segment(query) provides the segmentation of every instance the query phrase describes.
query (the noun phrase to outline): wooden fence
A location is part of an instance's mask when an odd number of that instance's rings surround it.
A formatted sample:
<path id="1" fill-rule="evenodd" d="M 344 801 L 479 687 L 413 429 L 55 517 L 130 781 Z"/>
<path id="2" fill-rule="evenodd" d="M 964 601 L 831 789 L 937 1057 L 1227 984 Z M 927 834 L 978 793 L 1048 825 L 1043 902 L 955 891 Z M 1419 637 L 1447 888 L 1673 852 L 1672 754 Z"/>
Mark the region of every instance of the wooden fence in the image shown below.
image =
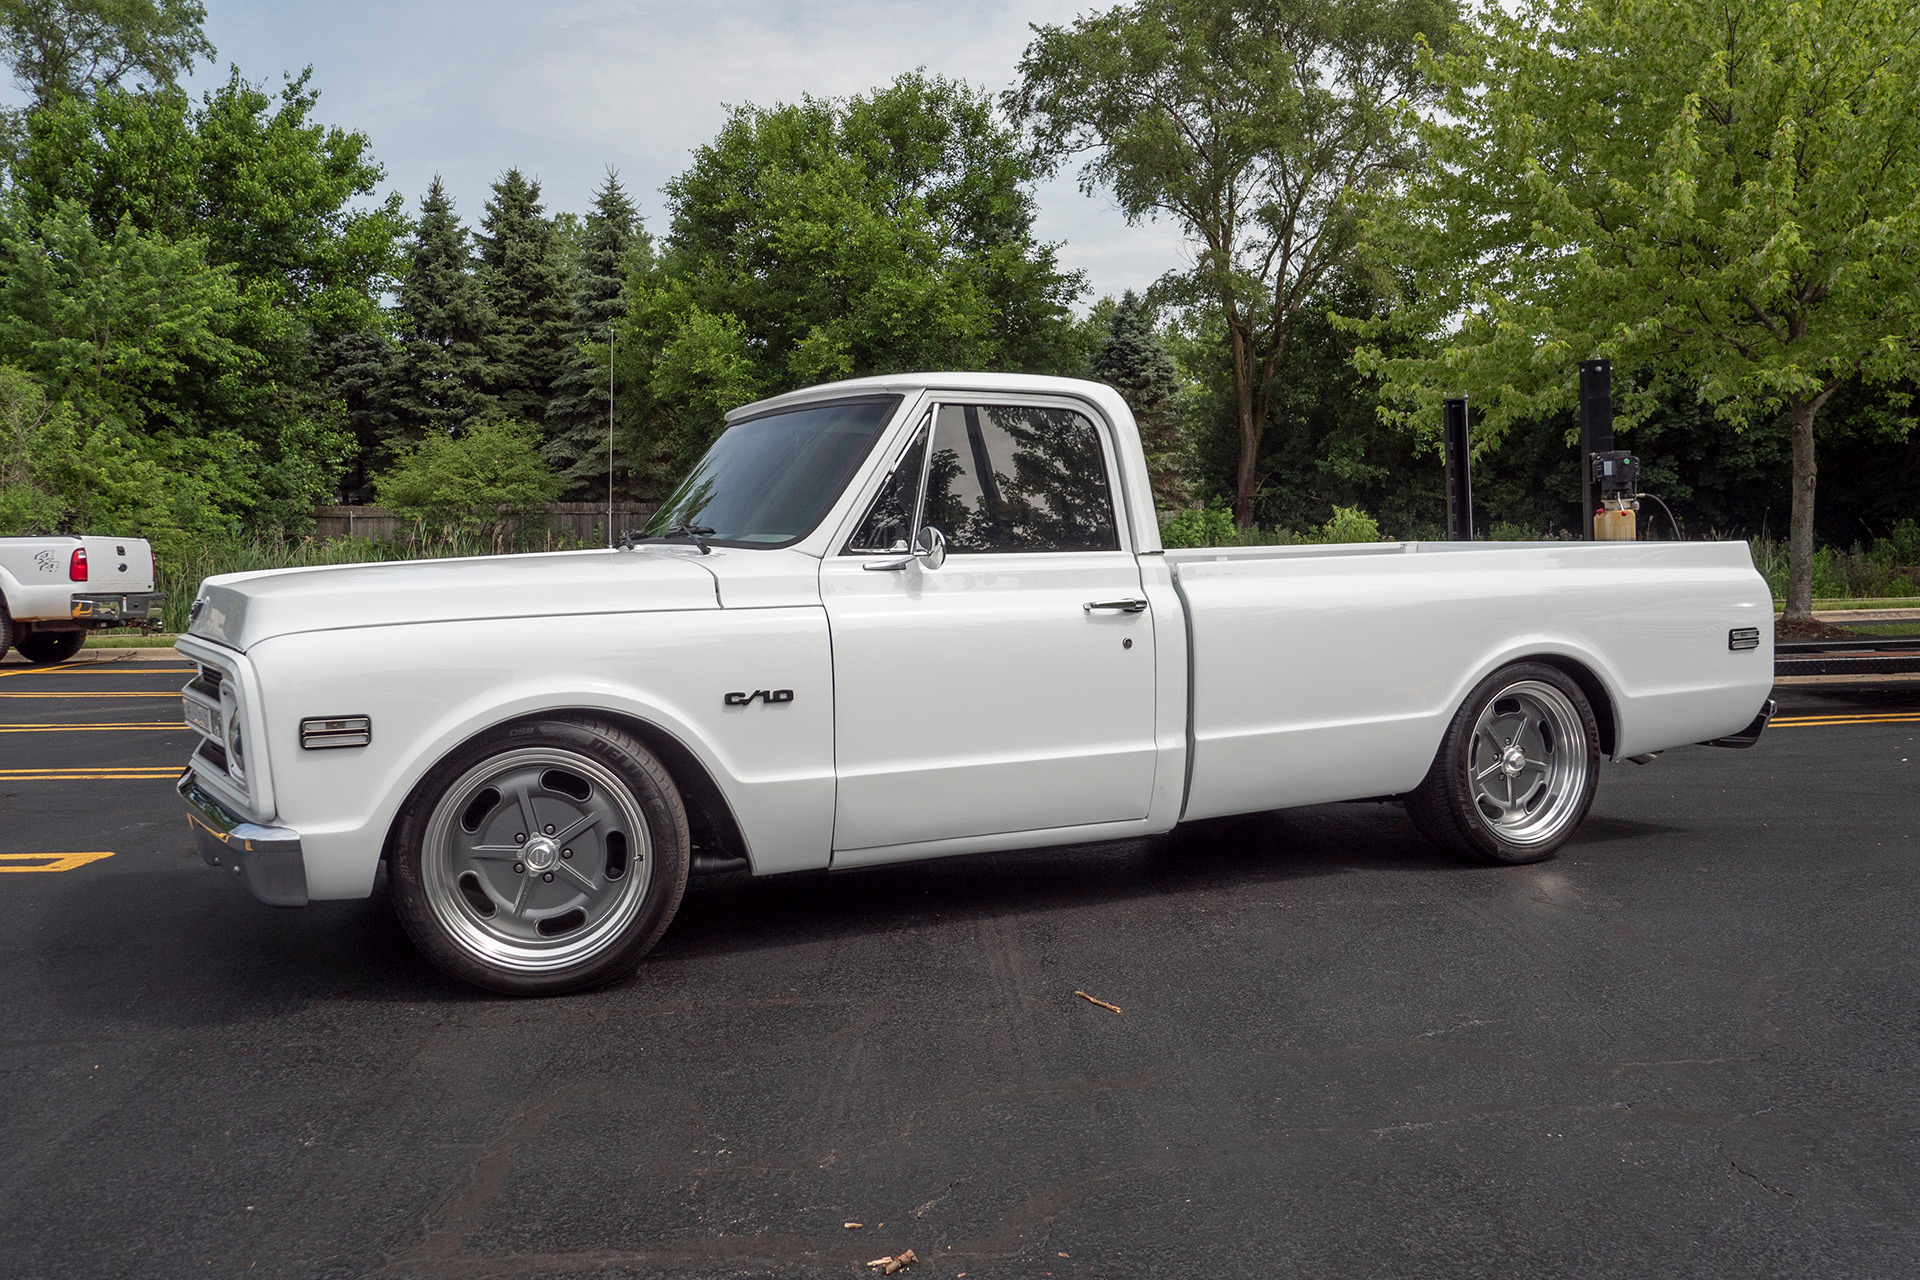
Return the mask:
<path id="1" fill-rule="evenodd" d="M 411 523 L 376 505 L 343 506 L 317 506 L 313 537 L 322 542 L 352 536 L 388 539 L 411 532 Z M 541 521 L 554 533 L 570 535 L 589 545 L 604 545 L 607 541 L 608 506 L 604 503 L 562 503 L 537 506 L 507 523 L 537 527 Z M 626 502 L 613 506 L 613 536 L 641 528 L 657 509 L 659 504 Z"/>

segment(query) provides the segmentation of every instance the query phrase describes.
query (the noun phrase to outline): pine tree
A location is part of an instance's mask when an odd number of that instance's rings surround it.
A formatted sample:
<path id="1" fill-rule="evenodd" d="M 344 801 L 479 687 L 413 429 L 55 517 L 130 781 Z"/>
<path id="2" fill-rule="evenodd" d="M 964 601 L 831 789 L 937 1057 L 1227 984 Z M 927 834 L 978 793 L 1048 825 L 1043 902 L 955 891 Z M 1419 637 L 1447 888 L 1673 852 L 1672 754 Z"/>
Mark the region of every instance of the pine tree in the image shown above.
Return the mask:
<path id="1" fill-rule="evenodd" d="M 387 402 L 397 351 L 391 339 L 380 330 L 371 329 L 342 335 L 321 351 L 320 364 L 327 396 L 341 405 L 344 425 L 354 438 L 354 451 L 337 483 L 341 500 L 348 502 L 371 501 L 373 471 L 385 462 L 381 452 L 392 433 L 393 421 Z"/>
<path id="2" fill-rule="evenodd" d="M 511 168 L 494 184 L 477 241 L 483 290 L 494 321 L 487 343 L 490 365 L 490 388 L 504 417 L 537 424 L 545 417 L 553 385 L 566 363 L 570 310 L 567 266 L 553 224 L 544 215 L 538 183 Z"/>
<path id="3" fill-rule="evenodd" d="M 575 266 L 567 361 L 554 386 L 545 421 L 549 432 L 546 458 L 562 475 L 570 492 L 590 499 L 606 493 L 608 408 L 606 344 L 610 327 L 625 314 L 624 285 L 630 263 L 648 253 L 651 245 L 637 212 L 611 168 L 580 231 Z"/>
<path id="4" fill-rule="evenodd" d="M 495 409 L 495 400 L 487 393 L 488 367 L 486 344 L 493 317 L 474 271 L 467 232 L 460 222 L 437 174 L 422 205 L 397 310 L 401 338 L 385 399 L 393 420 L 388 442 L 389 452 L 428 435 L 457 435 L 464 424 Z"/>
<path id="5" fill-rule="evenodd" d="M 1183 469 L 1186 444 L 1180 429 L 1181 382 L 1177 365 L 1155 331 L 1149 307 L 1130 290 L 1125 293 L 1113 310 L 1106 333 L 1091 361 L 1092 376 L 1118 390 L 1134 415 L 1144 449 L 1156 506 L 1164 509 L 1184 506 L 1190 498 L 1190 486 Z"/>

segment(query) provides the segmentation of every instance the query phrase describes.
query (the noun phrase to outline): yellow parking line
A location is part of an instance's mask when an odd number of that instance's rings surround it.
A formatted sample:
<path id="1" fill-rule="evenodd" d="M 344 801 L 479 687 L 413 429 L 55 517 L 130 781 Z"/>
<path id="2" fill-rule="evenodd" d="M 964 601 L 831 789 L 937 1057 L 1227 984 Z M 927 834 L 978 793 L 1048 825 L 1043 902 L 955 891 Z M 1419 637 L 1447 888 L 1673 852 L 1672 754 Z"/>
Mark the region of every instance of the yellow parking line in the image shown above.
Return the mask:
<path id="1" fill-rule="evenodd" d="M 1774 727 L 1825 727 L 1858 724 L 1920 723 L 1920 713 L 1870 714 L 1841 714 L 1821 716 L 1815 715 L 1777 718 L 1771 722 Z"/>
<path id="2" fill-rule="evenodd" d="M 0 723 L 0 733 L 15 733 L 69 731 L 120 731 L 137 730 L 152 731 L 182 729 L 191 729 L 184 722 L 165 721 L 94 724 L 17 723 Z"/>
<path id="3" fill-rule="evenodd" d="M 47 781 L 69 781 L 175 779 L 182 771 L 181 765 L 162 767 L 55 768 L 31 770 L 0 770 L 0 782 Z"/>
<path id="4" fill-rule="evenodd" d="M 35 667 L 26 667 L 8 671 L 0 671 L 0 678 L 34 674 L 77 675 L 110 675 L 190 674 L 199 672 L 197 667 L 185 666 L 166 667 L 119 663 L 92 663 L 88 664 L 59 664 Z"/>
<path id="5" fill-rule="evenodd" d="M 0 691 L 0 699 L 106 698 L 140 697 L 155 698 L 181 698 L 179 691 L 162 692 L 152 691 L 87 691 L 50 691 L 22 692 Z"/>
<path id="6" fill-rule="evenodd" d="M 54 873 L 67 871 L 114 856 L 110 850 L 93 852 L 0 854 L 0 873 Z M 38 863 L 41 865 L 24 865 L 28 863 Z"/>

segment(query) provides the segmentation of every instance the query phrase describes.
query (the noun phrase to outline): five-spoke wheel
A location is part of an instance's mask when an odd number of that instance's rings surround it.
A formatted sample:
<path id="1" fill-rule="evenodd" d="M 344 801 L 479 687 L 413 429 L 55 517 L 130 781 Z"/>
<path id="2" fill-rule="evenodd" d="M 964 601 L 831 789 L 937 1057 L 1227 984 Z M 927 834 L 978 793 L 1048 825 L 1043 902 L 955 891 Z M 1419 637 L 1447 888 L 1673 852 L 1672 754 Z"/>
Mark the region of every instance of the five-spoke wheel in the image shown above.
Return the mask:
<path id="1" fill-rule="evenodd" d="M 1474 858 L 1501 863 L 1524 863 L 1546 858 L 1573 833 L 1590 807 L 1597 782 L 1600 734 L 1590 703 L 1578 684 L 1558 668 L 1538 663 L 1519 663 L 1496 672 L 1475 689 L 1456 714 L 1425 781 L 1405 799 L 1409 813 L 1430 840 Z"/>
<path id="2" fill-rule="evenodd" d="M 688 841 L 684 808 L 667 772 L 644 746 L 615 726 L 586 718 L 530 722 L 485 735 L 444 762 L 416 791 L 402 817 L 392 866 L 396 906 L 406 927 L 428 956 L 457 976 L 497 990 L 522 993 L 576 990 L 628 973 L 663 931 L 685 887 Z"/>

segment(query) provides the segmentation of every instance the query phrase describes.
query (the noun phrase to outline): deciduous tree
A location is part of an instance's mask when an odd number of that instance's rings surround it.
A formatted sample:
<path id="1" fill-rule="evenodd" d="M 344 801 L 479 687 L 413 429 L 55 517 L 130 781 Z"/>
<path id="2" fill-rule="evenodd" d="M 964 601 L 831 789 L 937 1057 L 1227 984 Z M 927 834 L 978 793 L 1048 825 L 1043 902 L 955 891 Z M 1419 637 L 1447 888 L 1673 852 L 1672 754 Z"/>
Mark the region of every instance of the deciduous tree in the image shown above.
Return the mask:
<path id="1" fill-rule="evenodd" d="M 1540 418 L 1572 403 L 1576 361 L 1605 355 L 1622 374 L 1622 426 L 1632 426 L 1675 390 L 1685 390 L 1737 425 L 1784 409 L 1792 435 L 1792 567 L 1786 617 L 1809 618 L 1816 486 L 1815 422 L 1827 400 L 1854 378 L 1888 382 L 1920 373 L 1920 111 L 1920 5 L 1910 0 L 1833 0 L 1751 5 L 1722 0 L 1528 0 L 1512 11 L 1489 4 L 1454 52 L 1430 63 L 1447 96 L 1427 135 L 1435 162 L 1380 222 L 1382 248 L 1412 272 L 1420 297 L 1397 321 L 1434 340 L 1425 355 L 1371 359 L 1413 422 L 1428 419 L 1441 395 L 1468 392 L 1489 446 L 1514 421 Z"/>
<path id="2" fill-rule="evenodd" d="M 1242 528 L 1252 525 L 1261 483 L 1259 454 L 1272 384 L 1303 305 L 1350 259 L 1356 240 L 1354 196 L 1395 183 L 1414 161 L 1403 114 L 1425 91 L 1418 55 L 1422 40 L 1442 45 L 1455 10 L 1451 0 L 1140 0 L 1058 27 L 1037 26 L 1007 104 L 1031 127 L 1039 152 L 1055 165 L 1083 152 L 1091 157 L 1079 173 L 1084 191 L 1109 190 L 1130 221 L 1169 215 L 1198 246 L 1195 266 L 1163 279 L 1160 296 L 1214 308 L 1223 321 L 1232 361 L 1238 441 L 1235 518 Z"/>
<path id="3" fill-rule="evenodd" d="M 206 10 L 197 0 L 0 0 L 0 55 L 22 87 L 40 104 L 62 95 L 84 95 L 133 79 L 151 86 L 171 85 L 198 60 L 213 57 L 215 51 L 202 30 Z"/>
<path id="4" fill-rule="evenodd" d="M 990 98 L 959 82 L 912 73 L 866 97 L 739 109 L 666 190 L 673 218 L 661 257 L 635 291 L 620 380 L 644 427 L 629 443 L 638 464 L 671 473 L 700 451 L 721 425 L 717 410 L 757 395 L 821 381 L 916 368 L 1000 369 L 1050 372 L 1084 368 L 1084 353 L 1066 308 L 1082 286 L 1033 233 L 1032 164 L 1012 131 L 995 118 Z"/>

